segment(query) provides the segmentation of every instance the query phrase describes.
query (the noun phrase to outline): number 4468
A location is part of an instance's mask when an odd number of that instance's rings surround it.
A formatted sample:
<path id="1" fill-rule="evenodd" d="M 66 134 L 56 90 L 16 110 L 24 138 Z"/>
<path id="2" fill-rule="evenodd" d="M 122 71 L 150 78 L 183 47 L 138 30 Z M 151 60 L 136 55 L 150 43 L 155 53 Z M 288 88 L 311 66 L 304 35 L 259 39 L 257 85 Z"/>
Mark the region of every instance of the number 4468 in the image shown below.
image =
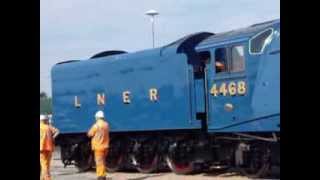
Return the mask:
<path id="1" fill-rule="evenodd" d="M 236 83 L 235 82 L 223 83 L 218 88 L 216 84 L 213 84 L 212 89 L 211 87 L 210 94 L 212 94 L 214 96 L 218 96 L 220 94 L 224 95 L 222 96 L 227 96 L 229 94 L 231 96 L 237 95 L 242 95 L 246 94 L 247 89 L 246 84 L 244 81 L 240 81 Z"/>

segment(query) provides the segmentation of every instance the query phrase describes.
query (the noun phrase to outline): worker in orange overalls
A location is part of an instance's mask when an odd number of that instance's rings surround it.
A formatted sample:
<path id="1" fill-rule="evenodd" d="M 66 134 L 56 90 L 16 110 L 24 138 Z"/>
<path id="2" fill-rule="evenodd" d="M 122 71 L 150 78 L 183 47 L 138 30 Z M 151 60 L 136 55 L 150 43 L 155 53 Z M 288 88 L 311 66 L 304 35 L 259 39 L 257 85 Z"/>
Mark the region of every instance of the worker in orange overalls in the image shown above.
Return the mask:
<path id="1" fill-rule="evenodd" d="M 49 119 L 48 117 L 44 115 L 40 115 L 40 159 L 41 171 L 41 175 L 40 179 L 43 180 L 51 180 L 50 169 L 50 165 L 52 154 L 54 150 L 54 140 L 57 136 L 59 134 L 59 130 L 50 125 L 49 124 Z"/>
<path id="2" fill-rule="evenodd" d="M 103 111 L 98 111 L 95 115 L 96 122 L 95 123 L 88 132 L 88 137 L 92 138 L 91 143 L 92 149 L 94 152 L 96 167 L 96 173 L 98 180 L 106 180 L 106 169 L 105 165 L 106 157 L 108 152 L 109 144 L 109 125 L 105 120 Z"/>

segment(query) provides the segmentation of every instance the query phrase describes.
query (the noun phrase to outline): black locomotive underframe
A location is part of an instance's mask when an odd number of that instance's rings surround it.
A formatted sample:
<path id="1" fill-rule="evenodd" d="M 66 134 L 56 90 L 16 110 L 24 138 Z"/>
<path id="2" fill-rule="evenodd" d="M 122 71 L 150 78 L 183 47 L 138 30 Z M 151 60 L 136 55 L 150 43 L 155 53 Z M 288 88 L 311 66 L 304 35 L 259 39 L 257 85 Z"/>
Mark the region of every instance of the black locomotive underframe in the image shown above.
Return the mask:
<path id="1" fill-rule="evenodd" d="M 122 161 L 121 168 L 134 168 L 140 165 L 140 170 L 145 172 L 154 171 L 154 168 L 150 167 L 143 169 L 141 163 L 149 163 L 142 159 L 149 159 L 156 155 L 160 158 L 157 159 L 157 169 L 163 169 L 167 168 L 167 164 L 164 159 L 169 158 L 181 164 L 185 164 L 193 161 L 194 169 L 219 168 L 226 168 L 247 166 L 254 161 L 256 152 L 264 152 L 270 152 L 270 156 L 267 157 L 270 164 L 280 166 L 280 134 L 275 132 L 255 133 L 221 133 L 209 134 L 198 130 L 192 131 L 180 131 L 154 132 L 114 133 L 110 133 L 110 144 L 109 153 L 115 153 L 124 155 L 124 160 Z M 76 165 L 82 171 L 94 166 L 94 163 L 90 146 L 90 140 L 84 132 L 79 134 L 63 134 L 56 140 L 61 149 L 61 159 L 65 166 L 70 165 Z M 130 158 L 132 156 L 141 161 L 133 163 Z M 236 156 L 240 146 L 242 148 L 240 157 Z"/>

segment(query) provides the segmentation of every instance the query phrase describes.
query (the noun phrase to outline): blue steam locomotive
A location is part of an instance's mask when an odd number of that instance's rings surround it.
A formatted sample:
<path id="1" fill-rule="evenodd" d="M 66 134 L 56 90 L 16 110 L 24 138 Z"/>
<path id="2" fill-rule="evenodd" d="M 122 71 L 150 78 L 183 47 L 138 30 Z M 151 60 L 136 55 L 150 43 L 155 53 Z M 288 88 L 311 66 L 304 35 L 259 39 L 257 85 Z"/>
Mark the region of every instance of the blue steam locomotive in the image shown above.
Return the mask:
<path id="1" fill-rule="evenodd" d="M 235 168 L 248 175 L 260 176 L 268 172 L 273 166 L 280 166 L 280 19 L 278 19 L 235 30 L 217 34 L 206 32 L 191 34 L 163 47 L 131 53 L 123 51 L 106 51 L 95 55 L 87 60 L 75 60 L 58 63 L 52 69 L 53 118 L 61 133 L 57 141 L 61 148 L 61 159 L 65 165 L 75 164 L 81 170 L 89 168 L 94 164 L 90 148 L 90 142 L 85 134 L 94 121 L 94 113 L 98 110 L 103 110 L 111 127 L 109 155 L 106 162 L 109 171 L 115 171 L 129 165 L 141 172 L 152 172 L 162 167 L 169 167 L 174 173 L 185 174 L 206 168 Z"/>

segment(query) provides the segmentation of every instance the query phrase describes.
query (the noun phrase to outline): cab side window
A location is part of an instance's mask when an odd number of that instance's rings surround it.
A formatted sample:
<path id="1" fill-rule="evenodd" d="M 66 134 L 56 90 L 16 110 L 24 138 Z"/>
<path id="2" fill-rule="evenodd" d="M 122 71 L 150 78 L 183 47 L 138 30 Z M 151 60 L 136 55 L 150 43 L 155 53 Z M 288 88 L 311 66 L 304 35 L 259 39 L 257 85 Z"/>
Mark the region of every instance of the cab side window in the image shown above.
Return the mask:
<path id="1" fill-rule="evenodd" d="M 219 48 L 215 50 L 215 69 L 216 73 L 228 72 L 227 71 L 227 49 L 225 48 Z"/>
<path id="2" fill-rule="evenodd" d="M 241 72 L 245 70 L 245 62 L 244 51 L 244 47 L 242 46 L 233 46 L 231 52 L 232 50 L 232 56 L 231 69 L 230 67 L 231 72 Z"/>
<path id="3" fill-rule="evenodd" d="M 244 46 L 240 45 L 234 45 L 236 46 L 232 46 L 224 48 L 219 48 L 215 50 L 215 70 L 217 74 L 224 72 L 234 73 L 238 72 L 242 72 L 245 71 L 245 63 Z"/>
<path id="4" fill-rule="evenodd" d="M 250 49 L 250 54 L 262 54 L 264 49 L 269 42 L 270 44 L 272 33 L 273 33 L 273 29 L 268 29 L 266 30 L 261 32 L 254 36 L 249 42 L 249 47 L 250 45 L 249 51 Z"/>

